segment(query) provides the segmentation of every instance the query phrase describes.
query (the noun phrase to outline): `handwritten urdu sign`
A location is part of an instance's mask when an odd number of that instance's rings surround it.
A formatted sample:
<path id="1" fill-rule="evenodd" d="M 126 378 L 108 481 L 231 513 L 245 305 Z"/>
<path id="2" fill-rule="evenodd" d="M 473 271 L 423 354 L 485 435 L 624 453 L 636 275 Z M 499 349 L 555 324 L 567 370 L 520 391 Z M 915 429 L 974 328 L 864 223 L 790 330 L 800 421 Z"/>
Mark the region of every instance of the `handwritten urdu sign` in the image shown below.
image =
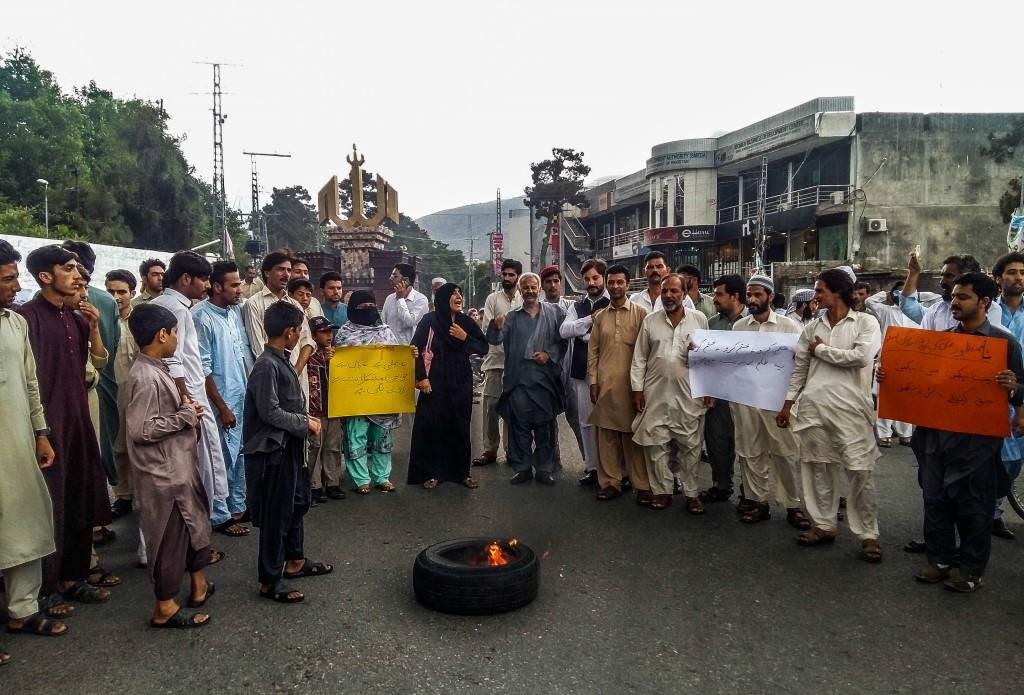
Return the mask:
<path id="1" fill-rule="evenodd" d="M 780 411 L 784 403 L 794 365 L 794 353 L 799 334 L 709 330 L 695 330 L 692 337 L 694 349 L 689 352 L 689 360 L 691 393 L 694 397 L 709 396 L 766 410 Z"/>
<path id="2" fill-rule="evenodd" d="M 892 326 L 886 332 L 880 360 L 886 377 L 879 387 L 879 417 L 947 431 L 1002 437 L 1010 435 L 1007 392 L 996 383 L 995 374 L 1007 368 L 1007 345 L 1005 340 L 982 336 L 904 328 Z"/>
<path id="3" fill-rule="evenodd" d="M 339 417 L 410 412 L 415 412 L 415 364 L 411 346 L 372 345 L 340 347 L 336 348 L 330 364 L 328 394 L 328 413 L 330 417 Z"/>

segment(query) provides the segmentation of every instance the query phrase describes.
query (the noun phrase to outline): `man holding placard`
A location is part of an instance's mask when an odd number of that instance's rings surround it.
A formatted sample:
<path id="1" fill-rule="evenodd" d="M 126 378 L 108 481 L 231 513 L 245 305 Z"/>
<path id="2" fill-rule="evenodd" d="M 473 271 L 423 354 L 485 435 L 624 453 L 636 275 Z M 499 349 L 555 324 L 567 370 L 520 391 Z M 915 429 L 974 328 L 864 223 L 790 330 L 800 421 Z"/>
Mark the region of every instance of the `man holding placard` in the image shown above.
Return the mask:
<path id="1" fill-rule="evenodd" d="M 739 459 L 746 506 L 741 511 L 741 521 L 750 524 L 769 519 L 771 515 L 769 497 L 773 495 L 778 503 L 787 509 L 787 522 L 796 528 L 806 530 L 812 526 L 802 510 L 797 471 L 798 445 L 791 429 L 778 427 L 774 422 L 775 412 L 734 402 L 732 408 L 735 425 L 736 451 Z M 774 284 L 771 278 L 763 275 L 753 275 L 747 283 L 746 297 L 749 314 L 733 324 L 732 331 L 737 332 L 800 334 L 803 328 L 798 322 L 772 310 Z"/>
<path id="2" fill-rule="evenodd" d="M 945 581 L 945 586 L 953 591 L 969 593 L 980 588 L 990 552 L 993 515 L 1001 466 L 1000 455 L 1003 439 L 996 435 L 951 431 L 918 425 L 912 439 L 912 447 L 918 462 L 924 505 L 924 533 L 929 563 L 914 576 L 917 580 L 926 583 Z M 958 323 L 950 332 L 993 338 L 997 341 L 1005 341 L 1006 367 L 995 374 L 994 381 L 1009 393 L 1009 403 L 1017 409 L 1012 423 L 1016 431 L 1024 430 L 1024 393 L 1019 388 L 1024 379 L 1021 347 L 1009 332 L 988 322 L 987 312 L 997 294 L 995 281 L 981 273 L 966 273 L 957 279 L 951 293 L 951 313 Z M 877 381 L 886 382 L 886 369 L 894 370 L 887 351 Z M 993 354 L 996 350 L 983 343 L 976 348 Z M 953 566 L 957 556 L 956 535 L 960 537 L 958 567 Z M 970 359 L 962 359 L 963 369 L 970 369 Z"/>
<path id="3" fill-rule="evenodd" d="M 873 363 L 881 342 L 878 321 L 869 313 L 852 311 L 854 280 L 844 270 L 832 269 L 820 274 L 815 283 L 815 297 L 826 312 L 808 323 L 802 331 L 795 353 L 795 366 L 784 406 L 775 419 L 780 428 L 790 427 L 794 404 L 797 410 L 791 422 L 799 445 L 803 498 L 814 526 L 799 536 L 798 543 L 805 546 L 833 543 L 838 531 L 840 470 L 845 470 L 850 489 L 847 507 L 850 529 L 862 542 L 861 558 L 875 564 L 883 559 L 878 537 L 877 506 L 873 469 L 880 454 L 874 438 L 874 409 L 871 397 Z"/>
<path id="4" fill-rule="evenodd" d="M 680 475 L 688 513 L 703 514 L 705 510 L 698 496 L 697 473 L 703 437 L 703 426 L 706 407 L 713 399 L 698 399 L 691 396 L 687 355 L 694 331 L 707 328 L 707 318 L 697 310 L 685 310 L 683 303 L 683 278 L 672 273 L 663 279 L 660 297 L 663 309 L 648 315 L 643 321 L 636 341 L 630 375 L 634 406 L 638 414 L 634 422 L 634 441 L 643 447 L 653 499 L 649 506 L 653 509 L 665 509 L 672 501 L 673 477 L 670 462 L 673 441 L 677 447 L 681 470 Z"/>

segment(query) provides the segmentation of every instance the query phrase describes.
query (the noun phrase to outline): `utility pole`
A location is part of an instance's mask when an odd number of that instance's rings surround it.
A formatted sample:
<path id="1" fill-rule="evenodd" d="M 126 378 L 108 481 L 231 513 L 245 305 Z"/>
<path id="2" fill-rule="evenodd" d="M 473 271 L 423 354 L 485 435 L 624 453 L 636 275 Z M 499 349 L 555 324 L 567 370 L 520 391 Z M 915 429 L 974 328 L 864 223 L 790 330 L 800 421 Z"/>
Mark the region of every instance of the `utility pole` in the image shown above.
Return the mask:
<path id="1" fill-rule="evenodd" d="M 224 163 L 223 138 L 223 125 L 227 117 L 222 110 L 221 67 L 234 65 L 227 63 L 197 61 L 198 64 L 213 65 L 213 89 L 211 93 L 213 98 L 212 112 L 213 116 L 213 187 L 216 200 L 214 214 L 214 230 L 220 237 L 222 244 L 222 257 L 227 258 L 233 257 L 234 251 L 228 228 Z"/>
<path id="2" fill-rule="evenodd" d="M 249 155 L 251 162 L 251 209 L 249 239 L 259 241 L 259 248 L 257 253 L 253 253 L 251 245 L 247 244 L 247 251 L 251 257 L 259 257 L 266 254 L 269 249 L 265 216 L 262 212 L 259 199 L 259 187 L 256 157 L 269 157 L 290 158 L 291 154 L 243 151 L 243 155 Z"/>
<path id="3" fill-rule="evenodd" d="M 758 188 L 757 213 L 757 226 L 754 239 L 755 246 L 754 255 L 755 272 L 767 274 L 767 270 L 764 266 L 764 257 L 767 245 L 767 232 L 765 228 L 767 175 L 767 157 L 762 155 L 760 178 Z"/>

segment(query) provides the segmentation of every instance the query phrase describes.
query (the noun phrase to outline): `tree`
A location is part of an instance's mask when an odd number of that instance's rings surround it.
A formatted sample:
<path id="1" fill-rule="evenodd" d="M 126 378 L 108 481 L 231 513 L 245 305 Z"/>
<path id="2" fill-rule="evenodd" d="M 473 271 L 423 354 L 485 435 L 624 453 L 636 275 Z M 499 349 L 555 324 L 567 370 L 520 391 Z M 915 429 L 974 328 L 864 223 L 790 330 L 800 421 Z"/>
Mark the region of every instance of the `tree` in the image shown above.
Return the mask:
<path id="1" fill-rule="evenodd" d="M 585 209 L 589 204 L 583 192 L 584 181 L 592 169 L 583 162 L 584 153 L 570 148 L 552 148 L 553 158 L 530 164 L 533 185 L 524 189 L 525 196 L 524 205 L 533 209 L 536 218 L 546 220 L 546 231 L 542 241 L 540 256 L 542 264 L 550 244 L 551 229 L 566 204 Z"/>
<path id="2" fill-rule="evenodd" d="M 989 146 L 981 148 L 981 154 L 992 159 L 998 163 L 1004 163 L 1014 157 L 1017 148 L 1024 140 L 1024 118 L 1017 118 L 1010 131 L 1002 134 L 988 133 Z M 999 202 L 1000 212 L 1004 223 L 1008 223 L 1013 212 L 1020 206 L 1021 196 L 1021 177 L 1016 177 L 1008 181 L 1007 189 L 1001 196 Z"/>
<path id="3" fill-rule="evenodd" d="M 266 217 L 268 241 L 271 249 L 285 247 L 297 252 L 315 250 L 320 250 L 325 244 L 318 222 L 316 210 L 312 203 L 310 193 L 303 187 L 297 185 L 285 188 L 273 188 L 271 203 L 263 207 L 263 213 Z"/>

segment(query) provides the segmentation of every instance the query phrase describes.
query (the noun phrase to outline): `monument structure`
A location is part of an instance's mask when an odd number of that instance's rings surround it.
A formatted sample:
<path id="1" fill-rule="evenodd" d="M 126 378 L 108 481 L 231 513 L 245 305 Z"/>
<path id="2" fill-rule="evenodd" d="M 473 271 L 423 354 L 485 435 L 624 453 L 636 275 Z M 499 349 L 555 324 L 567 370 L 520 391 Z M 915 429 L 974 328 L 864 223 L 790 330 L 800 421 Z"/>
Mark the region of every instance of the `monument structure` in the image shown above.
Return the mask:
<path id="1" fill-rule="evenodd" d="M 386 219 L 398 224 L 399 216 L 397 192 L 381 175 L 376 175 L 376 212 L 368 218 L 365 213 L 362 166 L 365 160 L 353 143 L 352 154 L 345 158 L 350 166 L 349 180 L 351 184 L 352 209 L 347 218 L 342 218 L 340 208 L 340 190 L 338 177 L 333 175 L 318 193 L 318 220 L 333 245 L 340 254 L 340 270 L 346 291 L 364 288 L 373 291 L 379 306 L 392 291 L 389 278 L 392 269 L 396 263 L 408 263 L 419 269 L 419 258 L 400 251 L 385 251 L 386 245 L 395 233 L 383 224 Z"/>

